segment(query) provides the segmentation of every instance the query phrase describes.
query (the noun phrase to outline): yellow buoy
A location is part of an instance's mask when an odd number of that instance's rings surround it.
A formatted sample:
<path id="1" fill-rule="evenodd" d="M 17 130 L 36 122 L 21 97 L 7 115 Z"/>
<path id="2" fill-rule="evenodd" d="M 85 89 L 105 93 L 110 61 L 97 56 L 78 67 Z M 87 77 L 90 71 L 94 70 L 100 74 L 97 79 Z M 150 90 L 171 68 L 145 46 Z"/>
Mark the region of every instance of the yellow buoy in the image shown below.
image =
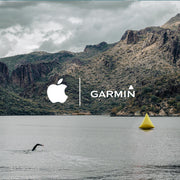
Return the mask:
<path id="1" fill-rule="evenodd" d="M 146 113 L 145 117 L 143 121 L 139 127 L 139 128 L 144 129 L 149 129 L 154 128 L 154 126 L 147 113 Z"/>

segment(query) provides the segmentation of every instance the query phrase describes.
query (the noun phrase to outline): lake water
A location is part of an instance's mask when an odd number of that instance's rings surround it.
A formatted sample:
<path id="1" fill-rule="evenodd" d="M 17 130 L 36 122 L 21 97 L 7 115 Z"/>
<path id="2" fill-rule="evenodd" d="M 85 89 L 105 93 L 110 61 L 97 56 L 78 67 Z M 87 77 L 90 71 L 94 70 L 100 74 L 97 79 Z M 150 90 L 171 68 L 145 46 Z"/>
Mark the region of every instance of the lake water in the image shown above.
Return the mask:
<path id="1" fill-rule="evenodd" d="M 144 117 L 119 117 L 97 116 L 34 116 L 4 117 L 0 116 L 0 180 L 10 179 L 33 180 L 59 179 L 84 180 L 149 180 L 159 180 L 163 179 L 172 180 L 180 180 L 180 117 L 152 117 L 151 119 L 156 128 L 149 131 L 144 131 L 138 128 Z M 38 147 L 36 151 L 31 151 L 32 147 L 37 143 L 42 143 L 45 147 Z"/>

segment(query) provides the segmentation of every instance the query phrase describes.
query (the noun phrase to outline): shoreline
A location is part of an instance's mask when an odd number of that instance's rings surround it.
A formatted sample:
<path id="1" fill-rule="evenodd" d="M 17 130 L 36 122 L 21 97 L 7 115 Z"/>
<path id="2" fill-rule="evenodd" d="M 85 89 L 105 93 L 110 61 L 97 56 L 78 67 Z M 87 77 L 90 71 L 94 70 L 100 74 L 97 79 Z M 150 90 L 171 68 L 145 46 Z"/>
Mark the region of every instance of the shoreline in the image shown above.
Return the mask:
<path id="1" fill-rule="evenodd" d="M 113 117 L 111 118 L 116 117 L 144 117 L 144 115 L 117 115 L 113 116 L 108 114 L 102 114 L 98 115 L 97 113 L 97 115 L 87 114 L 62 114 L 56 115 L 58 114 L 54 115 L 34 115 L 35 114 L 31 115 L 0 115 L 0 117 L 10 117 L 10 116 L 14 117 L 29 116 L 39 116 L 37 117 L 44 116 L 49 116 L 53 117 L 54 116 L 54 117 L 59 116 L 65 116 L 63 117 L 71 116 L 75 116 L 73 117 L 78 116 L 100 116 Z M 174 114 L 176 115 L 149 115 L 149 117 L 180 117 L 180 115 L 176 114 L 178 115 Z"/>

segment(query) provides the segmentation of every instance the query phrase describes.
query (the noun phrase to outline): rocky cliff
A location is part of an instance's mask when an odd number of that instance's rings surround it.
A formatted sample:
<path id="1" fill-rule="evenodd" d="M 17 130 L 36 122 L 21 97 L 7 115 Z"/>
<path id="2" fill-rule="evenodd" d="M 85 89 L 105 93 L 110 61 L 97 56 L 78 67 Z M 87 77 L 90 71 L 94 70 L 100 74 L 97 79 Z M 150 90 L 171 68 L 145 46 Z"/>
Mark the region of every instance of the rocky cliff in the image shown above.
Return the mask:
<path id="1" fill-rule="evenodd" d="M 0 63 L 0 85 L 7 84 L 9 81 L 9 76 L 8 67 L 6 66 L 7 65 L 1 62 Z"/>
<path id="2" fill-rule="evenodd" d="M 48 73 L 52 70 L 53 66 L 56 63 L 54 62 L 50 63 L 46 63 L 30 64 L 22 65 L 14 70 L 13 71 L 11 75 L 11 81 L 13 85 L 16 85 L 21 87 L 25 87 L 32 84 L 36 81 L 40 80 L 40 78 L 46 77 Z"/>

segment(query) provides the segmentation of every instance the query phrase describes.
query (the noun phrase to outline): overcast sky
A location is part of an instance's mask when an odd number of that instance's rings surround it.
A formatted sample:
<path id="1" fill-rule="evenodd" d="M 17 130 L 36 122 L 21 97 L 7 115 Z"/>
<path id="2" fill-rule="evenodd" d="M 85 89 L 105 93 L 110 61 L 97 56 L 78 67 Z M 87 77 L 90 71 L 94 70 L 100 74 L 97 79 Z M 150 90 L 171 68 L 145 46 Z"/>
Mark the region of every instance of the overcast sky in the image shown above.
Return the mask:
<path id="1" fill-rule="evenodd" d="M 136 2 L 110 2 L 104 1 L 100 2 L 92 1 L 85 2 L 81 1 L 77 2 L 0 2 L 0 57 L 9 56 L 43 50 L 49 52 L 55 52 L 63 50 L 76 51 L 82 51 L 86 45 L 99 43 L 103 41 L 110 43 L 116 42 L 120 40 L 123 33 L 128 29 L 132 29 L 136 30 L 144 28 L 148 26 L 155 26 L 164 24 L 170 18 L 176 15 L 180 10 L 180 2 Z"/>

